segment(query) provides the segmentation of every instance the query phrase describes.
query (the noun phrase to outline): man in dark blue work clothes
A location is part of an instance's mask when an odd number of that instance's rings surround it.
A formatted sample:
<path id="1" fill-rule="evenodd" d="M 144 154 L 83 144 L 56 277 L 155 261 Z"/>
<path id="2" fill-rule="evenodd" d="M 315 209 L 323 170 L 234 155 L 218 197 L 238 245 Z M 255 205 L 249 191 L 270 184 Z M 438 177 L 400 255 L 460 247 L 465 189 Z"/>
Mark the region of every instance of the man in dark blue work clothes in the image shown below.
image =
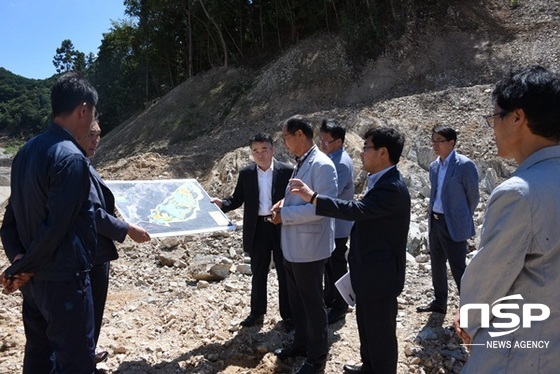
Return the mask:
<path id="1" fill-rule="evenodd" d="M 68 73 L 60 77 L 51 89 L 51 100 L 53 119 L 48 130 L 28 141 L 17 154 L 13 161 L 11 174 L 11 193 L 0 232 L 4 248 L 11 265 L 0 276 L 0 280 L 4 293 L 15 292 L 19 287 L 23 295 L 23 317 L 26 339 L 23 374 L 55 373 L 60 374 L 89 374 L 95 372 L 94 353 L 94 321 L 89 273 L 96 248 L 96 231 L 92 206 L 88 198 L 90 187 L 88 161 L 75 140 L 86 136 L 96 116 L 97 92 L 80 74 Z"/>

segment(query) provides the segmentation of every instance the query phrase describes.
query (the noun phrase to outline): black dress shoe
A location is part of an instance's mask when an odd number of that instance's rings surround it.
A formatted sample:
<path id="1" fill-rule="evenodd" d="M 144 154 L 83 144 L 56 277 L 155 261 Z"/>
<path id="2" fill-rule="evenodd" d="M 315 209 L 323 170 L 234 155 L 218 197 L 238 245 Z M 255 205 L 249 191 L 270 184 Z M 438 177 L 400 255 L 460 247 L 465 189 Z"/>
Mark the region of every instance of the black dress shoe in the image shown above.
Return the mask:
<path id="1" fill-rule="evenodd" d="M 371 370 L 363 367 L 363 365 L 352 365 L 347 364 L 343 365 L 344 373 L 353 374 L 371 374 L 374 372 Z"/>
<path id="2" fill-rule="evenodd" d="M 290 318 L 288 319 L 283 320 L 283 327 L 285 332 L 288 333 L 295 329 L 295 324 L 293 320 L 293 319 Z"/>
<path id="3" fill-rule="evenodd" d="M 296 373 L 297 374 L 315 374 L 324 373 L 324 371 L 326 364 L 325 362 L 319 363 L 314 363 L 306 361 L 300 368 Z"/>
<path id="4" fill-rule="evenodd" d="M 106 360 L 108 356 L 108 352 L 106 351 L 101 351 L 103 352 L 96 353 L 94 357 L 95 364 L 100 363 Z"/>
<path id="5" fill-rule="evenodd" d="M 241 322 L 240 323 L 241 326 L 247 327 L 251 327 L 258 323 L 262 323 L 264 318 L 264 315 L 260 315 L 254 314 L 251 313 L 246 319 Z"/>
<path id="6" fill-rule="evenodd" d="M 307 352 L 303 349 L 297 348 L 291 347 L 293 346 L 287 346 L 289 347 L 280 348 L 275 350 L 274 353 L 279 359 L 283 360 L 288 358 L 302 356 L 302 357 L 307 356 Z"/>
<path id="7" fill-rule="evenodd" d="M 346 310 L 342 310 L 334 308 L 332 308 L 328 313 L 327 315 L 328 319 L 328 324 L 330 325 L 336 323 L 337 321 L 345 319 L 346 314 Z"/>
<path id="8" fill-rule="evenodd" d="M 418 313 L 427 312 L 434 312 L 439 313 L 446 314 L 446 307 L 437 306 L 433 302 L 428 305 L 423 307 L 417 307 L 417 309 L 416 309 Z"/>

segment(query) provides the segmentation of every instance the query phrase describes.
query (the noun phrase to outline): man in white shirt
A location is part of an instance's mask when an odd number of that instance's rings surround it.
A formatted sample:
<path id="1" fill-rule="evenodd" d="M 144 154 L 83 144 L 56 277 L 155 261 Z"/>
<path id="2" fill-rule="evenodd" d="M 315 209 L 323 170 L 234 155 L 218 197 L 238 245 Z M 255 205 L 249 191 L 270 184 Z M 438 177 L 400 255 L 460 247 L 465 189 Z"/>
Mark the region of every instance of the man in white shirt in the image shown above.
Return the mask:
<path id="1" fill-rule="evenodd" d="M 224 199 L 211 199 L 225 212 L 233 210 L 244 204 L 243 231 L 243 248 L 251 257 L 252 282 L 251 299 L 251 311 L 248 317 L 241 322 L 241 326 L 250 327 L 262 321 L 267 308 L 267 278 L 272 254 L 276 268 L 279 286 L 279 304 L 280 314 L 284 321 L 284 328 L 288 331 L 293 329 L 292 315 L 288 299 L 282 251 L 280 245 L 281 225 L 275 225 L 270 222 L 272 205 L 284 197 L 286 187 L 293 170 L 292 166 L 274 159 L 275 150 L 271 136 L 263 133 L 258 133 L 251 137 L 249 143 L 255 163 L 249 165 L 240 170 L 236 187 L 232 195 Z"/>

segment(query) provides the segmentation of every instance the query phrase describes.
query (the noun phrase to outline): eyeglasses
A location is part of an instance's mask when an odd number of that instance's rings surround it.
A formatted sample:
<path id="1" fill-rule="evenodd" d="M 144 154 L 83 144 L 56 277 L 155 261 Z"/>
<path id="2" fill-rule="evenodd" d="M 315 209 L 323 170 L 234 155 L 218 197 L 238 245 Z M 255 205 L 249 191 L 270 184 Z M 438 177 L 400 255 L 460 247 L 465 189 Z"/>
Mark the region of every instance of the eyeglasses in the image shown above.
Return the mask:
<path id="1" fill-rule="evenodd" d="M 368 149 L 372 149 L 376 147 L 372 146 L 363 146 L 362 148 L 362 152 L 366 152 Z"/>
<path id="2" fill-rule="evenodd" d="M 91 109 L 93 117 L 93 122 L 98 122 L 99 118 L 101 115 L 101 113 L 96 109 L 98 108 L 89 104 L 85 104 Z"/>
<path id="3" fill-rule="evenodd" d="M 331 140 L 333 141 L 323 140 L 319 138 L 318 141 L 320 144 L 326 146 L 333 143 L 338 140 L 340 139 L 335 139 Z"/>
<path id="4" fill-rule="evenodd" d="M 431 144 L 439 144 L 437 145 L 447 142 L 448 142 L 450 141 L 446 139 L 442 140 L 437 140 L 431 139 Z"/>
<path id="5" fill-rule="evenodd" d="M 495 124 L 495 122 L 494 117 L 499 115 L 500 116 L 502 117 L 508 113 L 507 111 L 503 111 L 492 114 L 484 115 L 483 116 L 483 117 L 486 123 L 490 128 L 494 128 Z"/>
<path id="6" fill-rule="evenodd" d="M 288 132 L 284 133 L 282 133 L 281 136 L 283 139 L 284 140 L 289 136 L 290 136 L 294 135 Z"/>

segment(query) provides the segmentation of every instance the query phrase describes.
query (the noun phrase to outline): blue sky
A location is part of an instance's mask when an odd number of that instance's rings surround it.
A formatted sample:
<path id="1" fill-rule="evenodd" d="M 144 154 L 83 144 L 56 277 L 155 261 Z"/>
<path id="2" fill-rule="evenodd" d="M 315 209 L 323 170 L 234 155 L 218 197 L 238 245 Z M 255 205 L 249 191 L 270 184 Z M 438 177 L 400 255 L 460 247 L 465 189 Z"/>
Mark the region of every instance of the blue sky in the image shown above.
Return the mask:
<path id="1" fill-rule="evenodd" d="M 111 26 L 111 20 L 116 21 L 125 19 L 123 0 L 0 0 L 0 66 L 16 74 L 27 78 L 44 79 L 56 74 L 56 70 L 52 62 L 54 55 L 64 39 L 71 39 L 75 49 L 87 54 L 91 52 L 97 54 L 104 33 L 108 32 Z"/>

